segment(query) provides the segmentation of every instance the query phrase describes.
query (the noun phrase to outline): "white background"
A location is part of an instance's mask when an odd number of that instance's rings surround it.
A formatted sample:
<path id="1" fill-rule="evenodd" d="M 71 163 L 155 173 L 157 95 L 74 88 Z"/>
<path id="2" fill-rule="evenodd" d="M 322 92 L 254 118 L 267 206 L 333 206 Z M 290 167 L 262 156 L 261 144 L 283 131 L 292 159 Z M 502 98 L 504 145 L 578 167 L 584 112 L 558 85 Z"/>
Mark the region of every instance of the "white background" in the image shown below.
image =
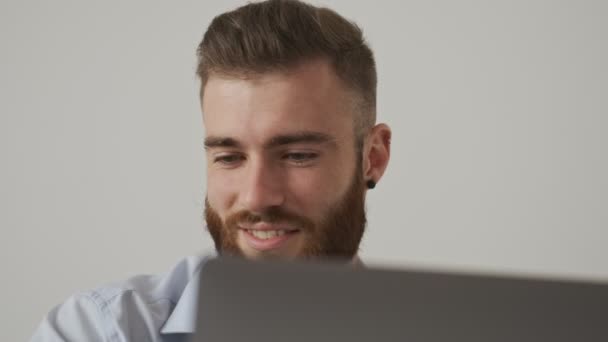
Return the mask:
<path id="1" fill-rule="evenodd" d="M 323 2 L 361 25 L 375 53 L 379 72 L 379 119 L 394 128 L 393 153 L 388 172 L 368 198 L 369 226 L 360 254 L 367 263 L 459 270 L 530 274 L 608 280 L 608 152 L 608 42 L 607 1 L 345 1 Z M 25 341 L 46 312 L 72 293 L 137 274 L 163 272 L 184 256 L 212 250 L 212 244 L 203 228 L 204 171 L 202 121 L 198 104 L 198 83 L 195 77 L 195 49 L 212 17 L 243 2 L 239 1 L 1 1 L 0 6 L 0 263 L 2 274 L 0 341 Z"/>

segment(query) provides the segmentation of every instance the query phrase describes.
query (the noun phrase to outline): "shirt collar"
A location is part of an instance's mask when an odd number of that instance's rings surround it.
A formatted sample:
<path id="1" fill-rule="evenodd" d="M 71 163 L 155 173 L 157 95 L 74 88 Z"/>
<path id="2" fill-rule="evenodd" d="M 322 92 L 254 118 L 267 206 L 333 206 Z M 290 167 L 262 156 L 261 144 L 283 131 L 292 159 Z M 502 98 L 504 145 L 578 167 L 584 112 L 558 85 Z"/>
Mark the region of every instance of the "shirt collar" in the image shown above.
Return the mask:
<path id="1" fill-rule="evenodd" d="M 160 331 L 161 334 L 194 333 L 196 326 L 196 321 L 198 298 L 199 281 L 200 265 L 196 270 L 184 289 L 176 305 L 168 318 L 162 327 Z"/>

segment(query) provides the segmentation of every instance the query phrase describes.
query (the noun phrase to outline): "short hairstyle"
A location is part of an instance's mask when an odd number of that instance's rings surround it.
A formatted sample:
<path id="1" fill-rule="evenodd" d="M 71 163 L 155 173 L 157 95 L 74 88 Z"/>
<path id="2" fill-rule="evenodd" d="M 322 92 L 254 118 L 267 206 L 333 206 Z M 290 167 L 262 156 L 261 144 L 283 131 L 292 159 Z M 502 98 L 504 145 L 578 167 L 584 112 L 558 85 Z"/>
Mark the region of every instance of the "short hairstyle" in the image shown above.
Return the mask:
<path id="1" fill-rule="evenodd" d="M 274 71 L 285 71 L 309 60 L 320 58 L 328 60 L 339 79 L 354 95 L 355 103 L 355 135 L 360 136 L 376 122 L 376 92 L 377 76 L 373 53 L 365 41 L 360 28 L 331 9 L 313 6 L 296 0 L 269 0 L 261 2 L 247 4 L 232 11 L 221 14 L 213 19 L 197 49 L 198 62 L 197 73 L 201 80 L 201 100 L 204 95 L 204 89 L 209 77 L 214 74 L 232 77 L 248 77 Z"/>

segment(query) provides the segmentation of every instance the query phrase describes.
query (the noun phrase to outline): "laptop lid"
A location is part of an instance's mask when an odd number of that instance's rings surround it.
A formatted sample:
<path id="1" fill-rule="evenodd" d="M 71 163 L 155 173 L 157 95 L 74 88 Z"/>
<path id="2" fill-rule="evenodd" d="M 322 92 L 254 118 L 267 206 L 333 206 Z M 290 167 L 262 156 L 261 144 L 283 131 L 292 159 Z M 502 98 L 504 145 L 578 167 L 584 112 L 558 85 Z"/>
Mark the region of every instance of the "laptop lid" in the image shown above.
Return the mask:
<path id="1" fill-rule="evenodd" d="M 198 342 L 219 341 L 289 341 L 293 342 L 308 341 L 356 342 L 361 341 L 422 341 L 426 342 L 463 341 L 471 342 L 584 341 L 608 341 L 608 285 L 588 282 L 517 278 L 459 274 L 346 267 L 338 264 L 259 262 L 220 258 L 209 261 L 201 271 L 197 324 L 197 332 L 191 341 Z"/>

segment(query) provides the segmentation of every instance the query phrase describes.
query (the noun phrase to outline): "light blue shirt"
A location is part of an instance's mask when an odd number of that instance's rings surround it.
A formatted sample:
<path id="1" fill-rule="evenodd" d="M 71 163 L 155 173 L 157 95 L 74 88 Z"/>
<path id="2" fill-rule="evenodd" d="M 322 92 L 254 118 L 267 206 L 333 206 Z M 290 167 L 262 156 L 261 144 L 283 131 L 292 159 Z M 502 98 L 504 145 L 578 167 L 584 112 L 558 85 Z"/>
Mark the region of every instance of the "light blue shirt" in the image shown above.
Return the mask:
<path id="1" fill-rule="evenodd" d="M 195 328 L 199 270 L 207 258 L 203 257 L 190 257 L 181 261 L 163 276 L 137 276 L 120 283 L 73 295 L 60 305 L 50 310 L 29 342 L 73 341 L 82 342 L 133 342 L 137 341 L 162 342 L 172 342 L 185 341 L 189 333 L 193 333 Z"/>

